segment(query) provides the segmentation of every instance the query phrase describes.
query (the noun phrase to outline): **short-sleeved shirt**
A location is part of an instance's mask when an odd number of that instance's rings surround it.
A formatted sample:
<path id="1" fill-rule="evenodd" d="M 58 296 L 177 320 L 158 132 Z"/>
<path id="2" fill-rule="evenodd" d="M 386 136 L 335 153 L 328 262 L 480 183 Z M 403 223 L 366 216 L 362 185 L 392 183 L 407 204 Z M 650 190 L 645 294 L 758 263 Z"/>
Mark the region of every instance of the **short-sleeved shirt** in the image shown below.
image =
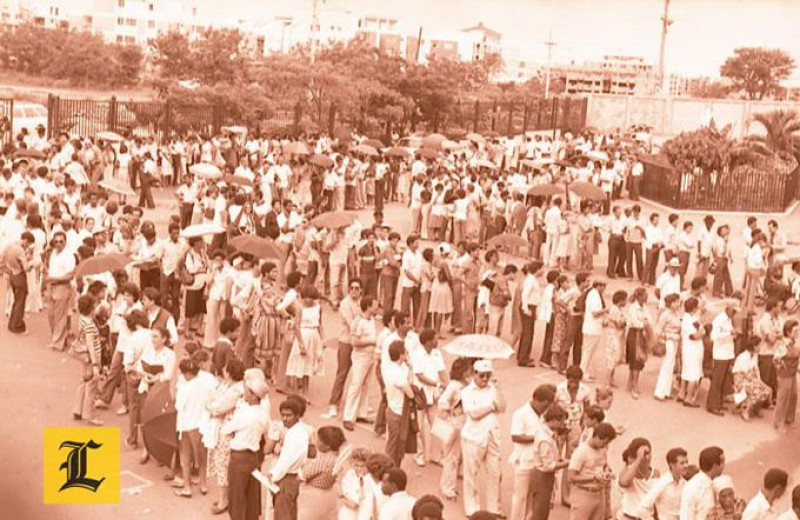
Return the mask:
<path id="1" fill-rule="evenodd" d="M 570 459 L 568 469 L 577 472 L 578 479 L 585 479 L 602 476 L 605 467 L 607 463 L 607 449 L 595 449 L 587 442 L 579 445 L 575 450 Z M 586 487 L 593 487 L 587 484 Z"/>
<path id="2" fill-rule="evenodd" d="M 491 406 L 496 401 L 497 393 L 494 386 L 490 385 L 480 388 L 473 382 L 462 390 L 461 397 L 463 409 L 466 415 L 466 422 L 461 431 L 461 438 L 482 445 L 487 442 L 490 434 L 493 430 L 499 429 L 499 422 L 496 413 L 491 413 L 478 420 L 472 419 L 469 414 L 474 411 Z"/>
<path id="3" fill-rule="evenodd" d="M 601 335 L 603 328 L 603 317 L 594 317 L 594 313 L 601 311 L 605 307 L 599 291 L 593 288 L 588 292 L 585 303 L 585 312 L 582 329 L 582 333 L 586 335 Z"/>
<path id="4" fill-rule="evenodd" d="M 420 346 L 415 349 L 411 354 L 411 364 L 415 377 L 415 384 L 422 389 L 429 405 L 433 404 L 433 400 L 435 387 L 423 383 L 416 375 L 420 374 L 431 380 L 438 380 L 440 373 L 446 370 L 446 366 L 441 353 L 438 349 L 433 349 L 428 353 L 424 347 Z"/>
<path id="5" fill-rule="evenodd" d="M 529 436 L 532 437 L 541 429 L 543 424 L 539 416 L 528 402 L 516 410 L 512 415 L 511 430 L 511 435 Z M 511 455 L 508 462 L 517 469 L 525 470 L 534 468 L 534 443 L 514 443 Z"/>

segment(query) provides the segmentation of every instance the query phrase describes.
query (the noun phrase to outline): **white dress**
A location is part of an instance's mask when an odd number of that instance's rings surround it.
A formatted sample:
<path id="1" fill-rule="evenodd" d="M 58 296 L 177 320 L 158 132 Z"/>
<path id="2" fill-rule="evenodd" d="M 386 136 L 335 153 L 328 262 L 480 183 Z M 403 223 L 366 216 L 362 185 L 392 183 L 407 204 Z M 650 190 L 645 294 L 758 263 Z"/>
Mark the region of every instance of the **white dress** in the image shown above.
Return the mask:
<path id="1" fill-rule="evenodd" d="M 699 330 L 696 324 L 697 317 L 685 313 L 682 319 L 681 332 L 682 336 L 681 347 L 681 358 L 682 362 L 681 371 L 681 380 L 692 382 L 697 382 L 701 380 L 703 376 L 703 358 L 704 352 L 702 340 L 691 339 L 690 336 L 696 334 Z"/>
<path id="2" fill-rule="evenodd" d="M 324 367 L 322 359 L 324 346 L 319 331 L 321 320 L 321 308 L 318 303 L 310 307 L 302 307 L 300 315 L 300 321 L 295 325 L 300 327 L 300 332 L 306 351 L 306 355 L 301 355 L 298 340 L 294 339 L 287 363 L 286 376 L 298 378 L 315 375 L 324 375 Z"/>

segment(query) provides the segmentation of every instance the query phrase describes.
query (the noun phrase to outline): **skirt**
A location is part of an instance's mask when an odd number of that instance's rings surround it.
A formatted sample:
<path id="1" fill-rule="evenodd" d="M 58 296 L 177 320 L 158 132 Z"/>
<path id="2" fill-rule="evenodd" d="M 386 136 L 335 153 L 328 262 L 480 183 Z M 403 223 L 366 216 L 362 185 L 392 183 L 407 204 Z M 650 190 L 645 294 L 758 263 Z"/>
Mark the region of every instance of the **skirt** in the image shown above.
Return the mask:
<path id="1" fill-rule="evenodd" d="M 566 339 L 569 317 L 565 311 L 558 310 L 555 312 L 554 321 L 552 343 L 551 352 L 556 353 L 560 352 L 565 348 L 564 346 Z"/>
<path id="2" fill-rule="evenodd" d="M 230 435 L 220 435 L 216 446 L 211 451 L 208 458 L 209 462 L 207 472 L 208 476 L 215 477 L 218 486 L 228 486 L 228 469 L 230 458 L 230 444 L 233 437 Z"/>
<path id="3" fill-rule="evenodd" d="M 448 314 L 453 313 L 453 296 L 452 291 L 448 283 L 435 280 L 432 285 L 430 296 L 428 311 L 431 313 Z"/>
<path id="4" fill-rule="evenodd" d="M 291 351 L 287 362 L 286 375 L 290 377 L 300 378 L 315 375 L 323 375 L 323 368 L 322 357 L 324 345 L 320 336 L 318 328 L 301 328 L 301 334 L 306 350 L 306 354 L 301 356 L 300 352 L 299 345 L 296 339 L 292 342 Z"/>
<path id="5" fill-rule="evenodd" d="M 681 344 L 681 379 L 690 382 L 697 382 L 701 380 L 703 376 L 703 360 L 704 354 L 702 342 L 684 341 Z"/>
<path id="6" fill-rule="evenodd" d="M 256 367 L 267 368 L 267 362 L 272 363 L 279 354 L 283 338 L 283 333 L 285 326 L 280 316 L 274 315 L 262 316 L 253 326 L 253 333 L 255 340 L 254 362 Z M 265 374 L 269 377 L 269 373 Z"/>
<path id="7" fill-rule="evenodd" d="M 626 361 L 630 369 L 640 371 L 644 368 L 646 358 L 644 333 L 642 329 L 629 328 L 627 333 L 626 342 Z"/>
<path id="8" fill-rule="evenodd" d="M 743 405 L 748 408 L 759 403 L 767 403 L 772 397 L 772 389 L 751 373 L 744 373 L 740 372 L 733 374 L 734 391 L 737 393 L 744 391 L 746 396 Z"/>
<path id="9" fill-rule="evenodd" d="M 203 294 L 205 289 L 200 289 L 196 290 L 186 290 L 185 307 L 185 318 L 191 318 L 202 315 L 206 313 L 206 302 Z"/>

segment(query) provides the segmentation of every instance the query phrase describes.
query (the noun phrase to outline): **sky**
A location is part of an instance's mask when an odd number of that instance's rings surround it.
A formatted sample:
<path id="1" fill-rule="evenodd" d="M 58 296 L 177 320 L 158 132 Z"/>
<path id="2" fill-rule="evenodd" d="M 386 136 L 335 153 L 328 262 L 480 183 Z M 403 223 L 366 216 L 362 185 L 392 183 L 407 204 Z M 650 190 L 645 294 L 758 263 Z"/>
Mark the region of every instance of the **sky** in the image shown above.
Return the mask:
<path id="1" fill-rule="evenodd" d="M 503 44 L 517 48 L 523 56 L 542 63 L 546 62 L 546 42 L 551 30 L 555 43 L 553 59 L 556 64 L 601 59 L 604 54 L 620 54 L 640 56 L 656 64 L 658 59 L 663 0 L 325 0 L 322 9 L 348 9 L 357 13 L 397 17 L 415 32 L 421 25 L 424 33 L 434 34 L 436 30 L 457 30 L 481 22 L 503 34 Z M 666 72 L 694 76 L 718 76 L 720 66 L 736 47 L 746 46 L 778 47 L 790 52 L 800 65 L 800 37 L 795 30 L 800 17 L 800 0 L 671 0 L 669 16 L 673 21 L 667 36 Z M 215 16 L 238 16 L 247 17 L 285 15 L 310 18 L 312 0 L 275 1 L 229 0 L 194 0 L 201 9 Z"/>
<path id="2" fill-rule="evenodd" d="M 481 22 L 503 34 L 503 45 L 517 49 L 523 58 L 544 64 L 547 58 L 545 43 L 552 30 L 554 63 L 598 61 L 606 54 L 640 56 L 656 65 L 658 56 L 664 0 L 321 0 L 321 9 L 349 10 L 358 15 L 396 16 L 414 35 L 422 26 L 424 35 L 435 36 L 437 32 L 458 30 Z M 718 77 L 720 66 L 736 47 L 749 46 L 777 47 L 788 51 L 800 66 L 800 38 L 795 27 L 800 18 L 800 0 L 670 0 L 669 16 L 673 21 L 668 34 L 666 53 L 666 72 L 692 76 Z M 192 3 L 211 19 L 251 20 L 276 16 L 292 16 L 310 21 L 313 0 L 160 0 L 166 3 Z M 68 0 L 71 5 L 83 3 L 91 5 L 91 0 Z M 795 70 L 792 78 L 800 83 L 800 70 Z"/>

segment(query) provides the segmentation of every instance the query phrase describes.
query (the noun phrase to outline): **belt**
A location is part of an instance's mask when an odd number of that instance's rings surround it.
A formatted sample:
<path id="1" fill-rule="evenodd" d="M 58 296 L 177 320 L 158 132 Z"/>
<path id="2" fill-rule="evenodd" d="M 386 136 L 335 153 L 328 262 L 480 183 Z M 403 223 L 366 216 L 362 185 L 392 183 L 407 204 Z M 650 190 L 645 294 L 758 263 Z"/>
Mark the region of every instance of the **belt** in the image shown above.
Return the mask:
<path id="1" fill-rule="evenodd" d="M 598 493 L 602 492 L 603 488 L 598 488 L 582 486 L 578 485 L 574 485 L 572 486 L 583 491 L 591 493 Z"/>
<path id="2" fill-rule="evenodd" d="M 70 283 L 70 281 L 52 281 L 50 282 L 51 286 L 65 285 L 69 285 Z"/>

